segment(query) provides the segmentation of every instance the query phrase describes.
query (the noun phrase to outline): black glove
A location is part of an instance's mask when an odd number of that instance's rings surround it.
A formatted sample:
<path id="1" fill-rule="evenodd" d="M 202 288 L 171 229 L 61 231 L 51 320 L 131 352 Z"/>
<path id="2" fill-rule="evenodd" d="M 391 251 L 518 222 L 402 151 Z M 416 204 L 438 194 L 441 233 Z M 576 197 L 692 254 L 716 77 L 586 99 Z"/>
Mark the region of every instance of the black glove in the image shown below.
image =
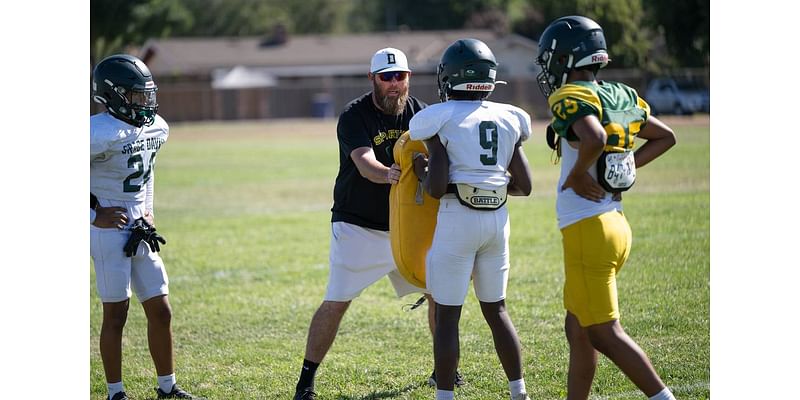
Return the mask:
<path id="1" fill-rule="evenodd" d="M 160 248 L 159 241 L 162 245 L 167 243 L 164 237 L 157 233 L 156 232 L 156 228 L 145 221 L 144 220 L 144 225 L 148 227 L 147 235 L 144 240 L 148 244 L 152 251 L 159 252 Z"/>
<path id="2" fill-rule="evenodd" d="M 166 244 L 166 240 L 161 235 L 157 233 L 155 228 L 142 218 L 136 219 L 130 229 L 131 234 L 123 249 L 127 257 L 131 257 L 135 254 L 141 241 L 145 241 L 152 251 L 158 252 L 160 249 L 159 242 L 162 244 Z"/>
<path id="3" fill-rule="evenodd" d="M 123 249 L 127 257 L 132 257 L 136 252 L 138 248 L 139 243 L 146 238 L 148 229 L 145 225 L 146 223 L 143 218 L 138 218 L 140 219 L 135 220 L 133 224 L 130 228 L 131 233 L 128 240 L 125 245 Z"/>

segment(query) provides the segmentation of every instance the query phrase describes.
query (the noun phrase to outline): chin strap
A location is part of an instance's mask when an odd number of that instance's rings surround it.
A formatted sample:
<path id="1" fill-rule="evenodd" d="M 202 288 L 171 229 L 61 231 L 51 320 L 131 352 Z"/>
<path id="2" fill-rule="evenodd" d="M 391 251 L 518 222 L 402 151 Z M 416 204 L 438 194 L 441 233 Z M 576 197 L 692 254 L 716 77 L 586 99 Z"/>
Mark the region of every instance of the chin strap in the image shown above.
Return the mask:
<path id="1" fill-rule="evenodd" d="M 561 156 L 561 142 L 559 137 L 555 131 L 552 127 L 552 125 L 548 125 L 546 132 L 546 140 L 549 147 L 553 150 L 551 154 L 551 162 L 554 166 L 559 163 Z"/>

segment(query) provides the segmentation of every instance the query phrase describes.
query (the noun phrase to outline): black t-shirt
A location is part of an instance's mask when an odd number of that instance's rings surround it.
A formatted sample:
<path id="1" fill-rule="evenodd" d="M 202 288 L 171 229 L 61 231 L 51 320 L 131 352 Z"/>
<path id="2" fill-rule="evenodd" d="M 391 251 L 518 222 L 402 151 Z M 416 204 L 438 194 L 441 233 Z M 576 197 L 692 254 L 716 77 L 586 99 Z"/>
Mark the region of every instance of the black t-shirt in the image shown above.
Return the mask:
<path id="1" fill-rule="evenodd" d="M 346 106 L 338 121 L 337 130 L 340 158 L 340 166 L 334 189 L 334 202 L 332 210 L 332 222 L 341 221 L 368 228 L 385 231 L 389 231 L 389 200 L 390 184 L 376 184 L 361 176 L 350 155 L 356 148 L 368 146 L 373 148 L 377 160 L 388 167 L 394 163 L 393 146 L 401 134 L 408 130 L 410 118 L 417 112 L 428 105 L 410 95 L 403 113 L 397 116 L 383 114 L 372 102 L 372 91 L 354 100 Z"/>

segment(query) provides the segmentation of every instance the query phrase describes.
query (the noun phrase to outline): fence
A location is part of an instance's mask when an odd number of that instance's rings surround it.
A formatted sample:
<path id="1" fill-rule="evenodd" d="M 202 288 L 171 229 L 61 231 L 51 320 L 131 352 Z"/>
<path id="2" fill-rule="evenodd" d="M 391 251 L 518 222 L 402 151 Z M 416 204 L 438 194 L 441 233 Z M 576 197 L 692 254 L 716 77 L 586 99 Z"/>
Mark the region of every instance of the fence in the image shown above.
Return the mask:
<path id="1" fill-rule="evenodd" d="M 157 80 L 158 90 L 159 113 L 169 122 L 186 121 L 257 119 L 301 118 L 311 117 L 324 118 L 336 117 L 348 102 L 372 89 L 366 76 L 354 77 L 320 77 L 289 79 L 282 79 L 277 86 L 264 88 L 225 90 L 212 90 L 210 80 L 174 82 Z M 523 79 L 509 80 L 508 85 L 498 85 L 490 100 L 514 104 L 528 111 L 535 118 L 548 118 L 549 110 L 533 76 Z M 410 93 L 429 104 L 439 102 L 435 75 L 415 74 L 411 80 Z M 602 70 L 599 78 L 625 82 L 643 93 L 650 77 L 638 70 L 618 69 Z M 709 79 L 709 69 L 683 70 L 675 75 L 694 76 L 707 83 Z M 102 111 L 102 105 L 92 103 L 91 113 Z"/>

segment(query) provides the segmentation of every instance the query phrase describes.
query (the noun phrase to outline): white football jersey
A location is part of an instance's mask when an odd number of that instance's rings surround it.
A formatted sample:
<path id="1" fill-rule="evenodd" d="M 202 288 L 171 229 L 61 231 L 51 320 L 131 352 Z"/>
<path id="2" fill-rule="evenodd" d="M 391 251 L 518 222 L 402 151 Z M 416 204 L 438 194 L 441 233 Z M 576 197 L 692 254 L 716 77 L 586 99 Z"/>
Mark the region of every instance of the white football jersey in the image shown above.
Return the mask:
<path id="1" fill-rule="evenodd" d="M 586 218 L 612 211 L 623 211 L 622 202 L 613 200 L 613 196 L 607 192 L 602 200 L 597 202 L 580 197 L 571 187 L 563 191 L 560 188 L 562 187 L 578 159 L 578 150 L 569 145 L 567 139 L 559 137 L 561 149 L 561 173 L 557 187 L 557 198 L 556 207 L 559 229 L 560 229 Z M 588 172 L 593 179 L 597 180 L 597 170 L 594 165 L 588 169 Z"/>
<path id="2" fill-rule="evenodd" d="M 516 143 L 527 140 L 531 134 L 531 119 L 528 113 L 514 105 L 478 100 L 451 100 L 446 102 L 432 105 L 416 113 L 409 123 L 410 138 L 414 140 L 425 140 L 438 134 L 441 142 L 447 150 L 449 161 L 449 183 L 465 183 L 481 189 L 490 190 L 506 185 L 509 180 L 506 174 Z"/>
<path id="3" fill-rule="evenodd" d="M 157 152 L 168 138 L 169 127 L 163 118 L 157 115 L 153 124 L 149 126 L 136 127 L 113 117 L 107 112 L 90 116 L 90 190 L 98 199 L 102 207 L 118 206 L 127 208 L 130 222 L 144 215 L 146 205 L 152 206 L 153 169 Z"/>

